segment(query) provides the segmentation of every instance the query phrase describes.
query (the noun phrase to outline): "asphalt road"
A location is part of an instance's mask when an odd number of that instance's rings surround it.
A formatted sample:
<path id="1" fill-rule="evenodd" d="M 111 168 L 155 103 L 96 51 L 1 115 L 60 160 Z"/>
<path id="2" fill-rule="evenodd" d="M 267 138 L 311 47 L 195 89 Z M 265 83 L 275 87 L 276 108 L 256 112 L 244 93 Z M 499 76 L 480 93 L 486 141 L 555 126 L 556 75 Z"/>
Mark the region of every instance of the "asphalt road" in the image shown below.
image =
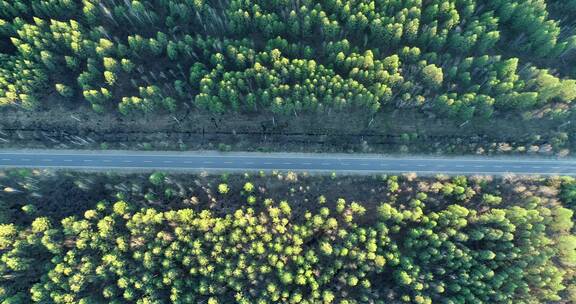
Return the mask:
<path id="1" fill-rule="evenodd" d="M 521 158 L 436 158 L 414 157 L 390 157 L 375 155 L 264 153 L 234 153 L 200 152 L 189 153 L 167 152 L 105 151 L 24 150 L 22 151 L 0 151 L 0 167 L 53 168 L 89 170 L 163 170 L 208 171 L 247 171 L 272 170 L 322 172 L 375 173 L 373 172 L 390 173 L 414 172 L 421 174 L 483 174 L 500 175 L 512 173 L 520 175 L 532 174 L 545 175 L 576 175 L 576 159 L 564 160 Z"/>

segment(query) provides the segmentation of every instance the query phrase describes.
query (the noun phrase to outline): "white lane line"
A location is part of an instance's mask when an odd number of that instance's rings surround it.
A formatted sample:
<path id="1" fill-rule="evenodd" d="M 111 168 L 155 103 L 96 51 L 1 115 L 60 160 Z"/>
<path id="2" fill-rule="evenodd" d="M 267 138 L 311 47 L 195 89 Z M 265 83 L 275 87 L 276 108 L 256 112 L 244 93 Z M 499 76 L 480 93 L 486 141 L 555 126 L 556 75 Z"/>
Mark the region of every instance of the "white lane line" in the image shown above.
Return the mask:
<path id="1" fill-rule="evenodd" d="M 499 168 L 503 168 L 503 166 L 496 165 L 492 167 Z"/>
<path id="2" fill-rule="evenodd" d="M 362 163 L 359 165 L 364 166 L 368 166 L 370 165 L 366 163 Z"/>
<path id="3" fill-rule="evenodd" d="M 11 159 L 3 158 L 2 161 L 11 161 Z"/>
<path id="4" fill-rule="evenodd" d="M 476 165 L 472 167 L 476 168 L 483 168 L 486 166 L 480 165 Z"/>
<path id="5" fill-rule="evenodd" d="M 41 161 L 46 162 L 51 162 L 54 160 L 50 159 L 41 159 Z"/>
<path id="6" fill-rule="evenodd" d="M 455 167 L 459 168 L 463 168 L 466 166 L 461 165 L 457 165 Z"/>
<path id="7" fill-rule="evenodd" d="M 30 161 L 30 159 L 26 158 L 24 159 L 20 159 L 23 161 Z"/>
<path id="8" fill-rule="evenodd" d="M 124 160 L 123 163 L 132 163 L 133 161 L 128 160 Z"/>
<path id="9" fill-rule="evenodd" d="M 264 165 L 273 165 L 273 163 L 269 162 L 265 162 Z"/>
<path id="10" fill-rule="evenodd" d="M 64 162 L 71 162 L 74 160 L 65 159 Z"/>
<path id="11" fill-rule="evenodd" d="M 184 163 L 189 164 L 193 163 L 193 161 L 184 161 Z"/>
<path id="12" fill-rule="evenodd" d="M 285 163 L 282 164 L 284 165 L 291 165 L 293 164 L 289 162 L 285 162 Z"/>
<path id="13" fill-rule="evenodd" d="M 142 162 L 147 163 L 151 163 L 153 162 L 149 160 L 145 160 Z"/>
<path id="14" fill-rule="evenodd" d="M 536 169 L 540 169 L 543 167 L 539 166 L 534 166 L 532 168 Z"/>
<path id="15" fill-rule="evenodd" d="M 512 166 L 512 168 L 516 168 L 517 169 L 522 168 L 522 166 Z"/>
<path id="16" fill-rule="evenodd" d="M 306 165 L 312 165 L 312 163 L 308 162 L 304 162 L 301 164 Z"/>
<path id="17" fill-rule="evenodd" d="M 416 166 L 420 167 L 424 167 L 427 165 L 419 164 Z"/>
<path id="18" fill-rule="evenodd" d="M 225 161 L 224 164 L 231 164 L 234 162 L 229 161 Z"/>
<path id="19" fill-rule="evenodd" d="M 342 163 L 343 166 L 348 166 L 351 164 L 347 163 Z"/>

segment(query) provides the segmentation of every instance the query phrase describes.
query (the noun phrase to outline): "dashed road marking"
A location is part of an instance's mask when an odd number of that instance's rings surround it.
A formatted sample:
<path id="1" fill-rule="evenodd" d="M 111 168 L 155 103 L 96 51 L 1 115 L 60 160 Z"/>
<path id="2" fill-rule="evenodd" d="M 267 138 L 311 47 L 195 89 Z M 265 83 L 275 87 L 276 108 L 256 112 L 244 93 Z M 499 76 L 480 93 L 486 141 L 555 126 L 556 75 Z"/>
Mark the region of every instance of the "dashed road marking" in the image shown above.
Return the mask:
<path id="1" fill-rule="evenodd" d="M 415 160 L 397 159 L 335 158 L 314 159 L 304 158 L 289 158 L 290 160 L 280 158 L 249 161 L 245 159 L 217 158 L 212 157 L 202 158 L 191 157 L 179 158 L 165 156 L 158 159 L 152 159 L 125 157 L 110 155 L 104 155 L 100 157 L 85 155 L 59 155 L 55 158 L 45 158 L 52 155 L 38 155 L 22 154 L 0 158 L 0 166 L 13 165 L 29 166 L 36 164 L 40 166 L 51 166 L 58 164 L 68 168 L 76 166 L 80 168 L 87 167 L 87 163 L 100 164 L 104 169 L 119 164 L 134 164 L 122 166 L 132 168 L 136 164 L 148 164 L 144 168 L 159 164 L 188 164 L 184 168 L 200 167 L 204 163 L 208 169 L 221 164 L 227 164 L 221 168 L 216 168 L 224 170 L 233 169 L 241 170 L 242 164 L 246 170 L 255 169 L 260 166 L 267 165 L 261 169 L 270 168 L 276 165 L 294 166 L 302 170 L 319 170 L 365 171 L 369 170 L 390 172 L 394 168 L 399 172 L 414 170 L 418 172 L 445 172 L 458 173 L 487 171 L 486 174 L 501 174 L 505 172 L 516 173 L 521 172 L 537 174 L 564 174 L 573 175 L 573 169 L 576 163 L 570 162 L 545 163 L 541 162 L 516 161 L 512 163 L 508 163 L 501 161 L 484 162 L 468 160 L 452 163 L 445 161 L 413 162 Z M 165 165 L 166 168 L 176 167 L 171 165 Z M 65 159 L 69 156 L 74 159 Z"/>

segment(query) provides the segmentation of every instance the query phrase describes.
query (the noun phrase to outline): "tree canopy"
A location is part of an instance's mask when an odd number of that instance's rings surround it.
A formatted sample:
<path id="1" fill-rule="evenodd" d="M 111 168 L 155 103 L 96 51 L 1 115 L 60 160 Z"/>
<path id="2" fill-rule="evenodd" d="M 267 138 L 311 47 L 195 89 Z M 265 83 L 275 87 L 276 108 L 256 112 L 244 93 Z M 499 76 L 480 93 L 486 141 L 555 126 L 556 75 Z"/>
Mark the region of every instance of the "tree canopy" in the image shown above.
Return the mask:
<path id="1" fill-rule="evenodd" d="M 537 200 L 518 206 L 485 209 L 481 211 L 457 204 L 427 206 L 427 194 L 420 193 L 406 202 L 382 203 L 371 216 L 362 204 L 341 199 L 331 204 L 300 210 L 302 216 L 296 216 L 289 202 L 266 200 L 255 207 L 247 206 L 219 215 L 208 209 L 186 209 L 159 211 L 153 208 L 138 209 L 123 200 L 115 203 L 100 202 L 82 215 L 68 217 L 57 223 L 44 216 L 37 218 L 28 226 L 0 225 L 0 295 L 6 303 L 257 303 L 386 303 L 395 302 L 440 303 L 536 303 L 558 301 L 564 288 L 565 268 L 576 264 L 574 253 L 576 242 L 570 232 L 572 211 L 558 207 L 553 211 Z M 553 228 L 555 216 L 567 217 L 567 226 Z"/>
<path id="2" fill-rule="evenodd" d="M 433 112 L 457 120 L 488 119 L 495 113 L 521 112 L 552 106 L 557 107 L 556 116 L 567 117 L 576 96 L 576 41 L 571 24 L 562 21 L 576 18 L 573 1 L 467 0 L 400 1 L 350 0 L 297 1 L 279 0 L 182 1 L 170 0 L 99 1 L 93 0 L 72 1 L 0 0 L 0 106 L 19 107 L 27 109 L 45 108 L 57 103 L 75 106 L 88 104 L 97 112 L 111 111 L 129 115 L 136 113 L 171 113 L 190 108 L 213 113 L 234 112 L 243 113 L 266 112 L 285 115 L 296 115 L 301 112 L 350 111 L 372 114 L 392 108 L 412 108 Z"/>

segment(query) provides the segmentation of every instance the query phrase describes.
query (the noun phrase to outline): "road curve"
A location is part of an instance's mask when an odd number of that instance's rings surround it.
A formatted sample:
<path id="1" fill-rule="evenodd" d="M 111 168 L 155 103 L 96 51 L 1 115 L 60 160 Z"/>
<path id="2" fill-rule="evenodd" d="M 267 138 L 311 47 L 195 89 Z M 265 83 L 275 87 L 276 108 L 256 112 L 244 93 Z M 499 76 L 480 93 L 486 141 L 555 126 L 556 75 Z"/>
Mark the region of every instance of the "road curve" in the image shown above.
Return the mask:
<path id="1" fill-rule="evenodd" d="M 108 151 L 30 150 L 0 150 L 0 168 L 49 168 L 87 170 L 141 170 L 150 171 L 154 170 L 177 171 L 237 171 L 280 170 L 284 171 L 335 172 L 360 174 L 365 173 L 398 173 L 413 172 L 424 175 L 429 174 L 478 174 L 501 175 L 507 174 L 528 175 L 567 175 L 576 176 L 576 159 L 564 160 L 528 158 L 456 158 L 446 157 L 442 158 L 426 157 L 396 157 L 376 155 L 330 154 L 262 153 L 174 152 Z"/>

